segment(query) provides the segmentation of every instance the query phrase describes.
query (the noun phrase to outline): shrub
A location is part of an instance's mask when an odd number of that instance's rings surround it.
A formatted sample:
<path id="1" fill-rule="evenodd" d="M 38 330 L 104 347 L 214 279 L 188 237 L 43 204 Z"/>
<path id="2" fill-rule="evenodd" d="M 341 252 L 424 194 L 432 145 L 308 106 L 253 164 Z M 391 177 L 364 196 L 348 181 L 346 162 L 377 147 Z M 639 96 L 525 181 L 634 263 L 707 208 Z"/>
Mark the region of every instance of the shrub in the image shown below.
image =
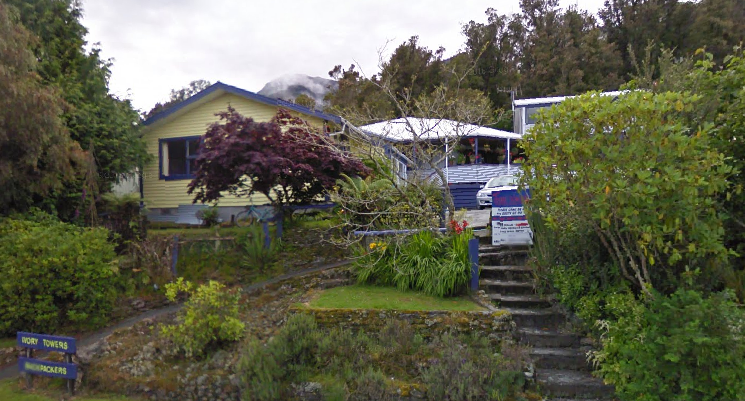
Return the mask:
<path id="1" fill-rule="evenodd" d="M 406 185 L 394 184 L 391 178 L 374 178 L 370 176 L 365 179 L 342 175 L 342 179 L 337 182 L 338 189 L 333 195 L 333 200 L 340 205 L 343 211 L 340 215 L 346 224 L 354 230 L 389 229 L 411 229 L 437 226 L 444 206 L 443 195 L 439 187 L 429 182 L 412 182 Z M 392 177 L 387 174 L 383 177 Z"/>
<path id="2" fill-rule="evenodd" d="M 387 379 L 384 373 L 378 370 L 371 368 L 367 368 L 355 381 L 355 389 L 350 396 L 350 400 L 355 401 L 386 401 L 396 399 L 388 388 Z"/>
<path id="3" fill-rule="evenodd" d="M 462 340 L 450 335 L 444 335 L 435 347 L 441 351 L 439 358 L 432 360 L 430 364 L 422 370 L 422 376 L 423 382 L 427 389 L 427 398 L 433 400 L 469 401 L 474 400 L 501 400 L 521 389 L 525 382 L 524 376 L 521 370 L 524 366 L 517 362 L 519 369 L 513 370 L 515 366 L 505 370 L 505 360 L 498 354 L 493 353 L 487 342 L 479 341 L 466 345 Z M 523 355 L 518 361 L 524 362 L 527 356 Z"/>
<path id="4" fill-rule="evenodd" d="M 717 208 L 717 198 L 728 189 L 727 176 L 732 172 L 723 155 L 715 150 L 711 142 L 710 126 L 686 126 L 685 114 L 693 109 L 699 97 L 688 94 L 672 93 L 653 94 L 637 91 L 614 98 L 593 93 L 567 100 L 543 113 L 523 143 L 528 159 L 523 177 L 535 195 L 531 201 L 534 210 L 539 210 L 554 229 L 561 229 L 560 212 L 572 217 L 572 221 L 585 221 L 600 238 L 623 276 L 638 288 L 646 292 L 652 287 L 671 292 L 682 283 L 681 276 L 687 266 L 700 265 L 703 261 L 724 259 L 729 255 L 722 242 L 723 229 Z"/>
<path id="5" fill-rule="evenodd" d="M 197 210 L 196 217 L 202 220 L 202 224 L 208 227 L 214 227 L 220 223 L 219 215 L 219 211 L 216 206 L 212 206 L 198 211 Z"/>
<path id="6" fill-rule="evenodd" d="M 121 256 L 120 261 L 121 272 L 123 276 L 129 276 L 135 287 L 146 285 L 153 283 L 162 286 L 172 279 L 173 275 L 171 270 L 172 258 L 173 237 L 169 236 L 153 236 L 139 241 L 129 242 L 125 254 Z"/>
<path id="7" fill-rule="evenodd" d="M 117 245 L 116 249 L 117 253 L 121 253 L 126 249 L 128 244 L 144 239 L 146 235 L 146 230 L 144 222 L 144 217 L 141 212 L 139 195 L 135 194 L 117 195 L 112 193 L 102 194 L 102 225 L 111 231 L 112 237 Z"/>
<path id="8" fill-rule="evenodd" d="M 432 391 L 428 399 L 438 400 L 485 399 L 502 400 L 514 395 L 520 391 L 524 383 L 523 369 L 528 361 L 525 349 L 505 343 L 497 354 L 487 339 L 445 336 L 429 344 L 424 343 L 407 322 L 389 322 L 378 337 L 369 337 L 363 333 L 340 329 L 320 330 L 310 315 L 292 315 L 278 333 L 264 345 L 252 338 L 244 349 L 238 365 L 245 399 L 266 401 L 289 399 L 291 384 L 322 378 L 323 387 L 322 392 L 328 399 L 343 399 L 348 395 L 351 400 L 377 400 L 400 399 L 396 393 L 396 382 L 387 379 L 392 376 L 402 383 L 409 383 L 418 388 L 424 383 Z M 395 338 L 399 333 L 403 338 Z"/>
<path id="9" fill-rule="evenodd" d="M 162 334 L 171 340 L 179 351 L 183 352 L 188 357 L 200 355 L 206 351 L 208 346 L 228 342 L 236 341 L 243 337 L 245 326 L 239 319 L 239 307 L 240 293 L 236 290 L 226 290 L 225 286 L 215 281 L 211 281 L 207 284 L 196 286 L 180 277 L 176 282 L 166 284 L 166 295 L 169 300 L 174 301 L 180 292 L 186 292 L 190 297 L 179 317 L 180 323 L 176 325 L 166 325 L 162 327 Z"/>
<path id="10" fill-rule="evenodd" d="M 118 283 L 114 257 L 114 245 L 108 241 L 109 231 L 102 228 L 84 228 L 60 222 L 50 215 L 39 213 L 26 218 L 14 217 L 0 219 L 0 300 L 0 335 L 5 336 L 21 331 L 53 332 L 63 326 L 75 328 L 90 328 L 102 326 L 107 322 L 112 309 Z"/>
<path id="11" fill-rule="evenodd" d="M 261 344 L 259 340 L 252 338 L 248 343 L 239 362 L 238 368 L 241 373 L 242 386 L 245 388 L 245 399 L 250 400 L 263 401 L 280 400 L 281 381 L 284 374 L 284 369 L 277 361 L 269 348 Z"/>
<path id="12" fill-rule="evenodd" d="M 473 237 L 470 229 L 458 234 L 444 236 L 425 230 L 409 236 L 394 239 L 387 243 L 377 242 L 370 245 L 370 252 L 358 259 L 355 265 L 358 282 L 386 286 L 395 286 L 402 291 L 411 289 L 441 297 L 458 295 L 467 290 L 471 269 L 468 252 L 468 240 Z"/>
<path id="13" fill-rule="evenodd" d="M 266 246 L 265 239 L 265 235 L 262 224 L 254 223 L 249 226 L 245 233 L 238 237 L 238 242 L 242 247 L 246 255 L 243 264 L 247 267 L 258 267 L 259 271 L 264 271 L 269 264 L 273 263 L 276 259 L 280 244 L 278 239 L 270 238 L 269 247 Z"/>
<path id="14" fill-rule="evenodd" d="M 699 401 L 716 400 L 745 400 L 745 342 L 742 335 L 745 324 L 745 314 L 724 294 L 716 294 L 706 298 L 700 293 L 682 289 L 667 297 L 659 294 L 646 306 L 626 297 L 609 298 L 609 307 L 619 316 L 615 322 L 607 323 L 607 332 L 603 340 L 603 349 L 595 353 L 595 359 L 605 380 L 615 385 L 619 397 L 624 400 L 656 401 L 661 400 Z"/>

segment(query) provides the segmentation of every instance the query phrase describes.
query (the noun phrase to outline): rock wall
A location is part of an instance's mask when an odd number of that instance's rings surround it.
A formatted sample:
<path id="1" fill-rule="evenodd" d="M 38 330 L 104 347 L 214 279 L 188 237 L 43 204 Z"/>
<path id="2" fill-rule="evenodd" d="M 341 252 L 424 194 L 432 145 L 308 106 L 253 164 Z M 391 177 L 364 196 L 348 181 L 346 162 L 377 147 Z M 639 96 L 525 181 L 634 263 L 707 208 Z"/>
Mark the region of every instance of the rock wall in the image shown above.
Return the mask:
<path id="1" fill-rule="evenodd" d="M 388 320 L 405 320 L 425 339 L 448 332 L 461 333 L 472 333 L 484 336 L 495 342 L 499 342 L 504 339 L 511 339 L 514 326 L 510 314 L 504 311 L 408 311 L 353 309 L 317 309 L 300 306 L 293 306 L 289 312 L 310 314 L 314 317 L 319 326 L 330 328 L 339 327 L 355 330 L 363 330 L 369 333 L 375 333 L 384 327 Z"/>

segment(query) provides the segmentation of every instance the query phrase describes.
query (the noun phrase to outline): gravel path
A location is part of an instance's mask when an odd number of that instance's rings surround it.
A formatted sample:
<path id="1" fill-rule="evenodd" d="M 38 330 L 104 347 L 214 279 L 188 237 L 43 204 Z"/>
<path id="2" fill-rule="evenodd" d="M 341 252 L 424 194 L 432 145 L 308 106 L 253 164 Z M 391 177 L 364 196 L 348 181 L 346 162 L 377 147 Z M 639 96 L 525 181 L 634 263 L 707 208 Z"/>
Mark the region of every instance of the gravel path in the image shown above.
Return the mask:
<path id="1" fill-rule="evenodd" d="M 79 348 L 85 348 L 108 336 L 118 329 L 127 328 L 145 319 L 154 318 L 180 310 L 183 304 L 176 304 L 151 310 L 135 316 L 130 317 L 115 324 L 88 335 L 77 342 Z M 253 291 L 286 280 L 350 264 L 351 260 L 345 260 L 308 269 L 298 271 L 286 274 L 267 280 L 249 285 L 242 288 L 246 292 Z M 0 369 L 0 380 L 16 377 L 19 373 L 17 364 L 12 364 Z M 42 352 L 37 352 L 35 357 L 42 357 L 46 354 Z"/>

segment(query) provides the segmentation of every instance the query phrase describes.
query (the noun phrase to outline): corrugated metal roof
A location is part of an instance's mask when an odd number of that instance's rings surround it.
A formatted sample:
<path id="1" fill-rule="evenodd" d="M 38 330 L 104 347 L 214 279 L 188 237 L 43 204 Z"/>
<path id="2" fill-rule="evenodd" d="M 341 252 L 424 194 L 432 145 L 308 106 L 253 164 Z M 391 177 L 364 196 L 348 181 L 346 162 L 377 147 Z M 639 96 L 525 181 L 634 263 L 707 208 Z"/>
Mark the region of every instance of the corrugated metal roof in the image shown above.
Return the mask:
<path id="1" fill-rule="evenodd" d="M 360 127 L 366 133 L 394 142 L 406 142 L 414 140 L 432 140 L 461 137 L 469 138 L 474 137 L 510 139 L 521 139 L 520 135 L 516 133 L 444 119 L 429 119 L 408 117 L 385 121 Z"/>
<path id="2" fill-rule="evenodd" d="M 525 99 L 516 99 L 513 103 L 515 107 L 529 106 L 538 105 L 546 105 L 550 104 L 559 103 L 569 98 L 577 97 L 575 96 L 560 96 L 556 97 L 531 98 Z M 618 96 L 629 91 L 612 91 L 610 92 L 605 92 L 599 94 L 605 96 Z"/>

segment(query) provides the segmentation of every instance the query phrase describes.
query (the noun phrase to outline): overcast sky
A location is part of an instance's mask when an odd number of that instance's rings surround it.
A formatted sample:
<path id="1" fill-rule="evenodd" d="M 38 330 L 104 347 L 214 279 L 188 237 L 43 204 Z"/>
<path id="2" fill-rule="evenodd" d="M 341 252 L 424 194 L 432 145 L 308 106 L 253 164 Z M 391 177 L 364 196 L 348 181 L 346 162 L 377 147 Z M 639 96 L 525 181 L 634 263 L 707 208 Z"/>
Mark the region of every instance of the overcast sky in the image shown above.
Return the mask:
<path id="1" fill-rule="evenodd" d="M 422 44 L 434 50 L 441 46 L 446 48 L 446 58 L 456 53 L 465 43 L 460 27 L 469 21 L 486 22 L 485 9 L 492 7 L 504 14 L 519 12 L 519 0 L 374 0 L 336 0 L 314 1 L 281 0 L 267 1 L 241 0 L 84 0 L 84 25 L 89 29 L 88 44 L 100 43 L 103 57 L 114 59 L 110 87 L 113 93 L 132 100 L 136 108 L 147 111 L 157 102 L 167 99 L 171 89 L 178 89 L 197 79 L 222 82 L 256 92 L 267 82 L 287 74 L 304 74 L 326 78 L 334 65 L 340 64 L 345 68 L 355 62 L 367 76 L 378 72 L 378 51 L 388 42 L 384 55 L 389 56 L 393 49 L 413 35 L 418 35 Z M 559 0 L 562 6 L 576 5 L 595 14 L 604 0 Z"/>

